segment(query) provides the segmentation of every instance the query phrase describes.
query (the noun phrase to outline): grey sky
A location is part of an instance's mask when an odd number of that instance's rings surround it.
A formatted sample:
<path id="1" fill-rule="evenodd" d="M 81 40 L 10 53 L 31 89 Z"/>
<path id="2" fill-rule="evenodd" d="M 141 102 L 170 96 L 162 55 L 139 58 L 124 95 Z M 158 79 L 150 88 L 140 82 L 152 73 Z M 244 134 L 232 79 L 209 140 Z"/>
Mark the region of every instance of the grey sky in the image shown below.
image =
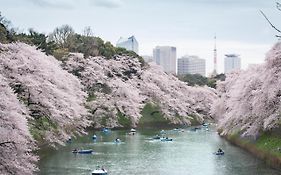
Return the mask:
<path id="1" fill-rule="evenodd" d="M 236 53 L 241 55 L 242 59 L 242 64 L 244 68 L 249 64 L 254 63 L 261 63 L 264 59 L 264 55 L 277 40 L 274 36 L 276 33 L 267 23 L 259 12 L 260 9 L 264 11 L 276 26 L 281 27 L 281 12 L 275 8 L 275 0 L 78 0 L 0 0 L 0 10 L 4 16 L 11 20 L 15 26 L 25 30 L 31 27 L 37 30 L 45 33 L 49 33 L 57 26 L 64 24 L 70 24 L 79 34 L 85 26 L 91 26 L 95 35 L 99 36 L 115 44 L 120 36 L 126 36 L 135 35 L 140 45 L 140 54 L 147 55 L 152 55 L 152 49 L 157 45 L 172 45 L 177 47 L 178 57 L 187 54 L 197 55 L 207 60 L 207 72 L 210 72 L 213 66 L 212 63 L 213 37 L 216 32 L 218 40 L 218 63 L 219 71 L 223 71 L 223 55 L 227 53 Z"/>

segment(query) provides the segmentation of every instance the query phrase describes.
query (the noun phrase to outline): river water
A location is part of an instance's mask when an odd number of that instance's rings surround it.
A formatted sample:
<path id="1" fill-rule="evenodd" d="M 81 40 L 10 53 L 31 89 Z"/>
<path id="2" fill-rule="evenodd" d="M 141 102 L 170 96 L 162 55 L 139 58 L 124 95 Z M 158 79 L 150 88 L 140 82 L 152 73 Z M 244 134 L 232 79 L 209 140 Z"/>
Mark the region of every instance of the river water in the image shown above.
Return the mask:
<path id="1" fill-rule="evenodd" d="M 92 171 L 98 166 L 102 166 L 107 169 L 110 175 L 281 175 L 280 171 L 269 168 L 265 163 L 257 159 L 248 153 L 220 138 L 214 130 L 207 131 L 204 128 L 196 131 L 192 131 L 187 127 L 184 132 L 180 132 L 171 130 L 165 130 L 169 138 L 173 138 L 173 142 L 164 142 L 157 140 L 150 140 L 154 135 L 159 134 L 160 130 L 156 129 L 137 130 L 136 135 L 127 135 L 128 131 L 123 130 L 113 131 L 109 133 L 95 132 L 98 138 L 95 142 L 92 139 L 93 132 L 86 136 L 74 139 L 64 147 L 61 147 L 57 150 L 46 150 L 41 151 L 41 159 L 39 163 L 40 171 L 40 175 L 90 175 Z M 75 155 L 70 151 L 75 148 L 84 149 L 94 149 L 94 154 Z M 213 154 L 219 147 L 225 151 L 225 155 L 219 156 Z M 115 144 L 113 141 L 117 137 L 121 139 L 122 143 Z"/>

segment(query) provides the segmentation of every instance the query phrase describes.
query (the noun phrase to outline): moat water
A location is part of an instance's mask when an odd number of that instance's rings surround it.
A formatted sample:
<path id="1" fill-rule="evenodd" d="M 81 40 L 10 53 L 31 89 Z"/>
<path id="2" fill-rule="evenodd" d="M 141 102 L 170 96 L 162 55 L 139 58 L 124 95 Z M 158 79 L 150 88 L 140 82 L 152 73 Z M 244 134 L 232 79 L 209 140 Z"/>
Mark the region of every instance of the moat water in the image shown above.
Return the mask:
<path id="1" fill-rule="evenodd" d="M 127 130 L 112 131 L 108 133 L 104 133 L 100 131 L 94 131 L 89 133 L 89 135 L 74 139 L 69 143 L 57 150 L 43 150 L 40 154 L 41 159 L 39 163 L 40 171 L 40 175 L 90 175 L 93 170 L 98 166 L 102 166 L 107 170 L 109 175 L 281 175 L 280 171 L 272 169 L 266 165 L 263 161 L 259 160 L 245 151 L 232 145 L 223 139 L 219 137 L 215 130 L 210 129 L 209 131 L 204 128 L 193 132 L 190 128 L 185 128 L 183 132 L 166 129 L 166 136 L 174 140 L 170 142 L 165 142 L 158 140 L 151 140 L 152 137 L 160 133 L 160 129 L 153 129 L 137 130 L 136 135 L 129 135 Z M 74 148 L 83 149 L 93 149 L 93 154 L 74 154 L 71 152 Z M 221 147 L 226 153 L 222 156 L 218 156 L 214 154 Z M 122 142 L 117 144 L 113 142 L 116 138 L 120 138 Z M 97 140 L 94 142 L 92 138 L 93 134 L 97 134 Z"/>

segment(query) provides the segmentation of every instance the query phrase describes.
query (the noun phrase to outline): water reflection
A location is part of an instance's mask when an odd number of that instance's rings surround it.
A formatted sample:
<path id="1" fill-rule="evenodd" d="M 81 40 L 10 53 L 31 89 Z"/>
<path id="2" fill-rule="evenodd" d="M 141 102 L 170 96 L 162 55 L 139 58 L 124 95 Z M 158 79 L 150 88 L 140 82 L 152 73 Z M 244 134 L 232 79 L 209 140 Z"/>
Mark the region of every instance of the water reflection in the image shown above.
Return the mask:
<path id="1" fill-rule="evenodd" d="M 65 147 L 63 147 L 56 151 L 43 150 L 46 156 L 43 156 L 40 162 L 41 175 L 61 175 L 65 174 L 72 175 L 88 175 L 95 169 L 97 165 L 105 167 L 111 175 L 138 174 L 168 175 L 172 174 L 179 175 L 279 175 L 281 173 L 268 167 L 261 161 L 255 158 L 246 152 L 238 148 L 231 145 L 227 142 L 219 137 L 214 131 L 206 131 L 203 129 L 195 131 L 190 131 L 190 129 L 185 129 L 186 132 L 168 131 L 168 137 L 174 138 L 172 142 L 162 142 L 159 140 L 149 140 L 161 131 L 151 129 L 147 130 L 138 130 L 135 135 L 128 135 L 126 131 L 113 131 L 108 134 L 100 132 L 94 132 L 97 136 L 96 143 L 92 139 L 93 132 L 87 136 L 75 139 Z M 76 155 L 70 152 L 73 148 L 93 149 L 95 154 L 85 155 Z M 224 156 L 217 156 L 213 154 L 220 146 L 226 153 Z M 120 144 L 114 143 L 115 138 L 119 137 L 124 142 Z"/>

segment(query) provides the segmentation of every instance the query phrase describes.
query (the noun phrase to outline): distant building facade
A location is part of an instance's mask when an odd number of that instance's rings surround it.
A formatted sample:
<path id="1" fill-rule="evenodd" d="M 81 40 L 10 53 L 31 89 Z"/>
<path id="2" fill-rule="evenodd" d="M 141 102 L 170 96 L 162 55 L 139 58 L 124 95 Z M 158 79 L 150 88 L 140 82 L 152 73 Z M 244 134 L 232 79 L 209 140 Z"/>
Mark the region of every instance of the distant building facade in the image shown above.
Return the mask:
<path id="1" fill-rule="evenodd" d="M 133 51 L 138 54 L 139 46 L 139 45 L 135 37 L 133 36 L 132 36 L 128 38 L 119 37 L 121 38 L 117 41 L 116 46 L 117 47 L 125 48 L 125 49 L 129 51 Z"/>
<path id="2" fill-rule="evenodd" d="M 153 62 L 153 57 L 152 56 L 144 55 L 142 57 L 145 61 L 146 62 L 148 63 Z"/>
<path id="3" fill-rule="evenodd" d="M 204 59 L 202 59 L 196 56 L 184 56 L 178 59 L 178 75 L 191 74 L 199 74 L 203 76 L 206 76 L 206 60 Z"/>
<path id="4" fill-rule="evenodd" d="M 225 71 L 223 72 L 228 73 L 229 73 L 235 70 L 240 70 L 241 68 L 241 59 L 239 55 L 235 54 L 226 54 L 224 60 L 224 67 Z"/>
<path id="5" fill-rule="evenodd" d="M 163 70 L 168 73 L 172 73 L 177 74 L 177 60 L 176 51 L 176 47 L 166 46 L 158 46 L 153 49 L 153 59 L 156 63 L 157 64 L 163 67 Z"/>

